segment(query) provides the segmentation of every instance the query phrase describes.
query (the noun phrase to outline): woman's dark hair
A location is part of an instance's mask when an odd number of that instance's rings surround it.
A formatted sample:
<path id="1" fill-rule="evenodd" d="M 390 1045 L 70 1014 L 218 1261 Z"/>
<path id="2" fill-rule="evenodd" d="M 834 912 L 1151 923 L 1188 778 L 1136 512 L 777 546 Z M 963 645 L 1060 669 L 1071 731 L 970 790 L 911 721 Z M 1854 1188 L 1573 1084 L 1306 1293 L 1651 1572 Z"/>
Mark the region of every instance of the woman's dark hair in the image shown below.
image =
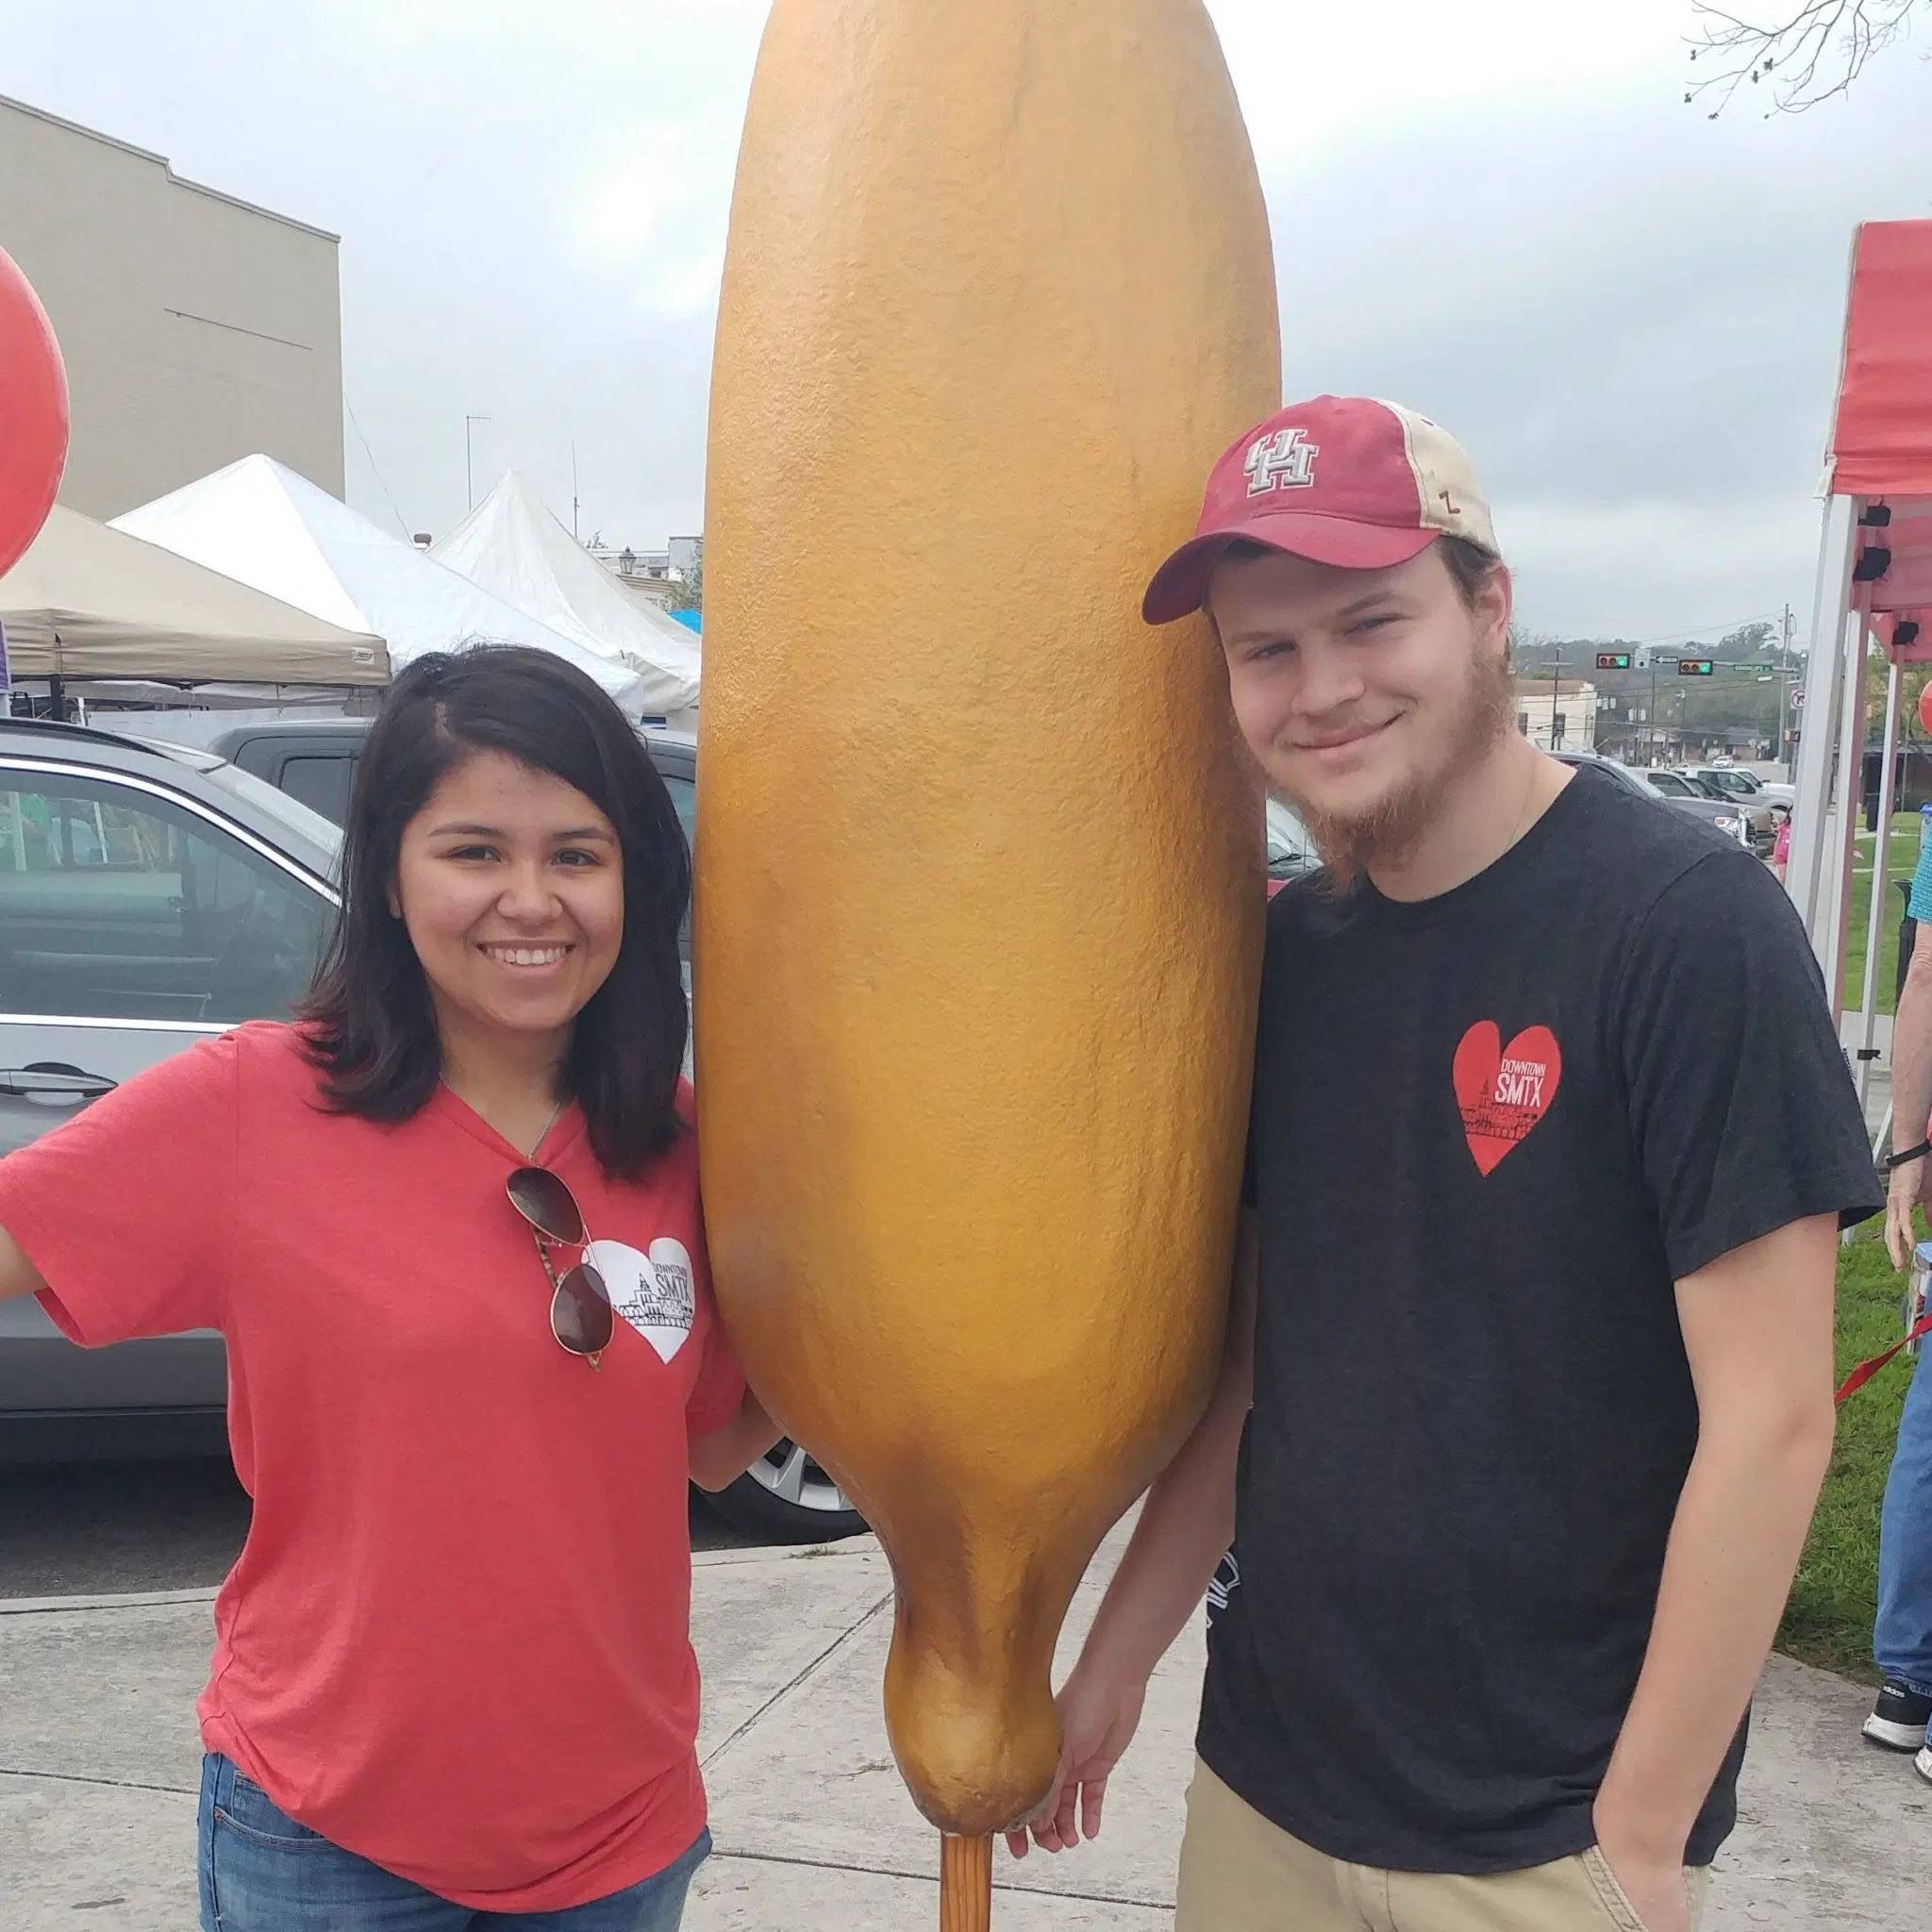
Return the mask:
<path id="1" fill-rule="evenodd" d="M 690 1024 L 678 945 L 691 889 L 689 852 L 675 809 L 640 739 L 611 699 L 574 665 L 534 648 L 486 645 L 417 658 L 394 681 L 358 759 L 341 854 L 342 909 L 299 1018 L 330 1109 L 387 1123 L 408 1119 L 429 1100 L 442 1069 L 428 985 L 403 922 L 390 911 L 403 832 L 448 772 L 473 753 L 493 750 L 562 780 L 592 801 L 615 828 L 622 846 L 624 898 L 623 941 L 609 975 L 577 1018 L 564 1069 L 564 1091 L 584 1108 L 591 1148 L 607 1174 L 631 1175 L 679 1134 L 676 1095 Z"/>

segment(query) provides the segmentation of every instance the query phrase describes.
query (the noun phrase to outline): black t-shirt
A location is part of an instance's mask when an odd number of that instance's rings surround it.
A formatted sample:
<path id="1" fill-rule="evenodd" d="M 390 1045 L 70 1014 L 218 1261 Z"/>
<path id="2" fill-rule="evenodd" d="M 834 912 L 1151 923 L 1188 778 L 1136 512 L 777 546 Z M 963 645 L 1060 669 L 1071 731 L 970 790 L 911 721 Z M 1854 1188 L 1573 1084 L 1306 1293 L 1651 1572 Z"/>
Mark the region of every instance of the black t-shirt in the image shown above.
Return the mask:
<path id="1" fill-rule="evenodd" d="M 1470 1874 L 1524 1868 L 1574 1854 L 1593 1842 L 1592 1808 L 1646 1652 L 1669 1530 L 1696 1441 L 1698 1416 L 1674 1302 L 1674 1281 L 1798 1218 L 1829 1212 L 1859 1220 L 1882 1205 L 1855 1095 L 1801 923 L 1764 866 L 1707 827 L 1584 770 L 1510 853 L 1463 887 L 1419 905 L 1298 884 L 1270 908 L 1250 1154 L 1260 1244 L 1255 1403 L 1242 1447 L 1236 1547 L 1216 1587 L 1200 1745 L 1207 1763 L 1257 1810 L 1331 1857 L 1381 1868 Z M 1691 1863 L 1707 1863 L 1733 1824 L 1741 1732 L 1689 1844 Z"/>

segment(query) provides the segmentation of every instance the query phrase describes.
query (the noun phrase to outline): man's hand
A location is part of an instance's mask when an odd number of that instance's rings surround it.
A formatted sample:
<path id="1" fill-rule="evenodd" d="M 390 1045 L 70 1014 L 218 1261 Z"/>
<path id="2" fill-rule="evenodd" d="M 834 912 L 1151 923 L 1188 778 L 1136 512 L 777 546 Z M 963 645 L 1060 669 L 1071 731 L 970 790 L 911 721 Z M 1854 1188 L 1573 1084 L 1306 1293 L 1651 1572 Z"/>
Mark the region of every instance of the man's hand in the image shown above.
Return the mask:
<path id="1" fill-rule="evenodd" d="M 1599 1814 L 1599 1850 L 1646 1932 L 1690 1932 L 1689 1895 L 1680 1857 L 1664 1856 L 1634 1845 L 1618 1843 L 1614 1828 Z"/>
<path id="2" fill-rule="evenodd" d="M 1893 1171 L 1889 1179 L 1886 1216 L 1886 1243 L 1895 1268 L 1902 1272 L 1908 1270 L 1916 1240 L 1914 1210 L 1922 1199 L 1927 1175 L 1927 1157 L 1924 1157 Z"/>
<path id="3" fill-rule="evenodd" d="M 1108 1780 L 1134 1737 L 1144 1707 L 1146 1681 L 1105 1684 L 1096 1676 L 1084 1676 L 1077 1666 L 1058 1699 L 1063 1732 L 1062 1755 L 1053 1791 L 1031 1828 L 1034 1840 L 1047 1852 L 1070 1849 L 1100 1832 Z M 1026 1829 L 1008 1833 L 1008 1847 L 1015 1859 L 1025 1857 L 1029 1848 Z"/>

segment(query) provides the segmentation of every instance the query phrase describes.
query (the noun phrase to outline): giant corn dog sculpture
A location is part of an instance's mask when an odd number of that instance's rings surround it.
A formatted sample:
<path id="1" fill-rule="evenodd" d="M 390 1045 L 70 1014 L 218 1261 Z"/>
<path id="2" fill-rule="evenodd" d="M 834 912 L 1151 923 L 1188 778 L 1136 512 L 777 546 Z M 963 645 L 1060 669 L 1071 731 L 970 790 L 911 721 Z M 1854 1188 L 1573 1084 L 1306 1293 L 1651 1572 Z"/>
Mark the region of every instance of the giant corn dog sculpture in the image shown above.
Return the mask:
<path id="1" fill-rule="evenodd" d="M 1195 0 L 775 0 L 759 61 L 740 164 L 718 340 L 710 439 L 697 919 L 698 1088 L 710 1242 L 719 1294 L 758 1388 L 877 1529 L 898 1583 L 886 1706 L 896 1757 L 920 1809 L 944 1832 L 956 1925 L 989 1880 L 980 1841 L 1040 1806 L 1060 1750 L 1049 1674 L 1062 1615 L 1097 1543 L 1193 1425 L 1219 1362 L 1244 1124 L 1261 907 L 1259 802 L 1236 746 L 1219 654 L 1207 629 L 1155 634 L 1137 615 L 1145 576 L 1191 525 L 1201 476 L 1231 438 L 1279 403 L 1278 332 L 1266 220 L 1250 150 L 1213 29 Z"/>

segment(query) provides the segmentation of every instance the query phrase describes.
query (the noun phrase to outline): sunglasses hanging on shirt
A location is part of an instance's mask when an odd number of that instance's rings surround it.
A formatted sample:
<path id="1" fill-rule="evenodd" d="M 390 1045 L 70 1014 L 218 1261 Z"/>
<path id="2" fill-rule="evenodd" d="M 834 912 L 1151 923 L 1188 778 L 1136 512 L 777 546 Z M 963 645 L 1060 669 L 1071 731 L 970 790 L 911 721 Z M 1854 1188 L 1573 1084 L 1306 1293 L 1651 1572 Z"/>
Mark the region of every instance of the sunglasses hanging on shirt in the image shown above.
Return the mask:
<path id="1" fill-rule="evenodd" d="M 604 1279 L 587 1257 L 591 1239 L 580 1209 L 567 1184 L 548 1169 L 528 1165 L 510 1174 L 506 1188 L 510 1202 L 530 1227 L 544 1272 L 553 1289 L 550 1311 L 551 1331 L 559 1346 L 596 1368 L 614 1333 L 614 1314 Z M 559 1278 L 550 1255 L 553 1245 L 578 1249 L 584 1257 Z"/>

